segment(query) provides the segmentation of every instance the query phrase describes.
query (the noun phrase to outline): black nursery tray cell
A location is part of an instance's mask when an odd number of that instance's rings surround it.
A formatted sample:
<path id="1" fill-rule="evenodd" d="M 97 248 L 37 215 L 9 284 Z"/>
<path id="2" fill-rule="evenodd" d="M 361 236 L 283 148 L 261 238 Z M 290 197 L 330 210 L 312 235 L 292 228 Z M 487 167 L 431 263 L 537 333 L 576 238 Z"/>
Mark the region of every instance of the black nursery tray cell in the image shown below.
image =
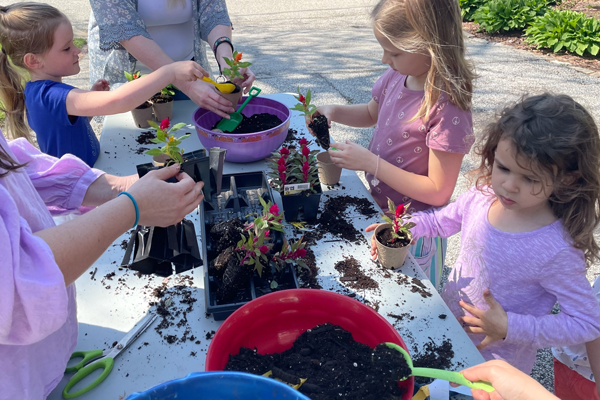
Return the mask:
<path id="1" fill-rule="evenodd" d="M 206 312 L 213 315 L 215 320 L 223 320 L 241 306 L 254 299 L 272 291 L 267 281 L 254 272 L 254 276 L 249 281 L 246 287 L 238 291 L 237 296 L 232 300 L 223 304 L 217 303 L 216 294 L 220 284 L 220 278 L 211 275 L 208 266 L 218 255 L 217 251 L 218 243 L 214 243 L 209 233 L 212 226 L 238 217 L 244 222 L 253 220 L 253 215 L 262 213 L 262 207 L 258 197 L 264 198 L 265 202 L 273 201 L 272 193 L 263 171 L 237 174 L 223 175 L 220 193 L 212 197 L 212 201 L 204 201 L 201 208 L 202 218 L 202 226 L 204 273 Z M 279 290 L 286 288 L 298 288 L 298 283 L 293 265 L 287 264 L 278 278 Z M 274 241 L 274 253 L 281 249 L 284 240 L 283 233 L 274 231 L 270 233 Z"/>

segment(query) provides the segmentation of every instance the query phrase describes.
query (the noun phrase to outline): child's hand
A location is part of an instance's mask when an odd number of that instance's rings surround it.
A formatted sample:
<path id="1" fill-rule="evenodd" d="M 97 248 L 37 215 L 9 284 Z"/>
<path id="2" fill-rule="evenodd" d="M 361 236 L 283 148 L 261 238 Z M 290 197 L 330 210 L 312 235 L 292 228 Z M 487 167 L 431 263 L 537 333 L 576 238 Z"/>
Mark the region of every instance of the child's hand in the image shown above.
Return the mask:
<path id="1" fill-rule="evenodd" d="M 485 289 L 483 293 L 484 298 L 489 306 L 489 310 L 484 311 L 472 305 L 468 304 L 461 300 L 459 303 L 462 308 L 474 316 L 474 317 L 465 316 L 459 319 L 463 322 L 470 325 L 463 327 L 465 331 L 471 333 L 482 333 L 486 335 L 482 342 L 475 347 L 480 350 L 494 342 L 506 338 L 508 327 L 508 317 L 502 306 L 496 301 L 489 289 Z"/>
<path id="2" fill-rule="evenodd" d="M 90 90 L 93 91 L 108 91 L 110 90 L 110 86 L 109 82 L 105 79 L 98 79 L 92 86 Z"/>
<path id="3" fill-rule="evenodd" d="M 346 140 L 346 143 L 330 143 L 330 147 L 338 149 L 339 150 L 330 150 L 329 153 L 332 161 L 339 167 L 350 170 L 357 170 L 372 173 L 375 171 L 377 161 L 377 157 L 367 149 L 360 145 Z"/>
<path id="4" fill-rule="evenodd" d="M 375 235 L 374 233 L 371 237 L 371 246 L 370 253 L 373 261 L 376 261 L 377 257 L 377 249 Z M 372 224 L 368 226 L 365 230 L 366 232 L 370 232 L 375 230 L 381 224 L 377 223 L 376 224 Z"/>
<path id="5" fill-rule="evenodd" d="M 318 107 L 316 111 L 313 113 L 312 118 L 308 116 L 305 116 L 305 121 L 308 132 L 313 136 L 316 136 L 312 130 L 309 126 L 309 125 L 316 116 L 323 115 L 327 118 L 328 126 L 330 129 L 331 127 L 332 115 L 333 106 L 327 105 L 319 107 Z"/>
<path id="6" fill-rule="evenodd" d="M 199 64 L 194 61 L 182 61 L 169 64 L 169 67 L 174 75 L 174 81 L 187 82 L 194 81 L 203 77 L 204 76 L 208 77 L 209 75 Z"/>

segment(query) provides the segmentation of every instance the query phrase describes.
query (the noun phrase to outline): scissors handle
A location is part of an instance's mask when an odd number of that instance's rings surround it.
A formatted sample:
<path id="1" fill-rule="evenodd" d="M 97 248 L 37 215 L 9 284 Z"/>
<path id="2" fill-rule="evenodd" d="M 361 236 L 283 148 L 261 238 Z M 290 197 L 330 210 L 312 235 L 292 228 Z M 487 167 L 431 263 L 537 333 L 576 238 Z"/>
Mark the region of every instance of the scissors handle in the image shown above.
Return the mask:
<path id="1" fill-rule="evenodd" d="M 76 351 L 71 354 L 70 360 L 74 358 L 82 357 L 83 358 L 80 362 L 75 365 L 66 368 L 65 372 L 68 373 L 78 371 L 91 361 L 102 356 L 103 354 L 103 350 L 99 349 L 98 350 L 88 351 Z"/>
<path id="2" fill-rule="evenodd" d="M 114 363 L 114 359 L 111 357 L 107 357 L 89 364 L 78 370 L 76 374 L 69 380 L 62 393 L 63 398 L 68 399 L 74 398 L 86 393 L 100 384 L 109 374 L 112 370 Z M 98 368 L 103 368 L 104 370 L 98 378 L 88 386 L 73 393 L 67 392 L 80 381 Z"/>

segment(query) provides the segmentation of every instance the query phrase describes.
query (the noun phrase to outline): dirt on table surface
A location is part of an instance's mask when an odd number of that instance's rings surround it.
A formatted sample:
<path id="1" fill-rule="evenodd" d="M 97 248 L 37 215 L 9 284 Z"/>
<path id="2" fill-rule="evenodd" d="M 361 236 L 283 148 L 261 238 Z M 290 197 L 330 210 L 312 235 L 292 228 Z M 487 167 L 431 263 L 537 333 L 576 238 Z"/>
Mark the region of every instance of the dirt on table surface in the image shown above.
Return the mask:
<path id="1" fill-rule="evenodd" d="M 463 30 L 476 37 L 495 43 L 500 43 L 531 52 L 540 55 L 545 56 L 557 61 L 568 63 L 576 67 L 585 68 L 600 73 L 600 57 L 584 57 L 564 51 L 556 53 L 549 49 L 536 49 L 536 46 L 527 43 L 524 36 L 524 31 L 520 31 L 503 33 L 488 34 L 484 32 L 479 32 L 479 24 L 472 22 L 463 22 Z M 563 10 L 569 10 L 579 12 L 583 12 L 586 16 L 600 19 L 600 0 L 566 0 L 552 8 Z"/>
<path id="2" fill-rule="evenodd" d="M 318 225 L 316 228 L 316 239 L 320 240 L 328 233 L 356 244 L 366 243 L 366 239 L 362 233 L 355 228 L 352 219 L 347 211 L 349 207 L 353 206 L 359 214 L 366 217 L 370 217 L 378 213 L 368 199 L 345 195 L 341 196 L 332 196 L 325 202 L 323 210 L 317 221 Z"/>
<path id="3" fill-rule="evenodd" d="M 346 286 L 355 289 L 378 289 L 379 285 L 377 281 L 366 275 L 362 270 L 360 263 L 354 257 L 350 256 L 348 257 L 344 257 L 344 260 L 337 262 L 334 267 L 337 271 L 341 273 L 340 281 Z"/>
<path id="4" fill-rule="evenodd" d="M 397 384 L 396 377 L 402 361 L 393 355 L 377 352 L 383 356 L 374 362 L 372 355 L 374 350 L 365 344 L 354 341 L 351 333 L 338 326 L 330 324 L 322 324 L 306 331 L 298 337 L 291 348 L 281 353 L 262 355 L 252 349 L 241 348 L 239 355 L 231 356 L 224 370 L 246 372 L 261 375 L 271 370 L 274 377 L 293 384 L 300 383 L 300 378 L 308 380 L 298 390 L 312 399 L 321 400 L 338 398 L 351 399 L 382 399 L 401 398 L 402 392 Z M 398 363 L 398 368 L 390 368 L 390 363 Z"/>

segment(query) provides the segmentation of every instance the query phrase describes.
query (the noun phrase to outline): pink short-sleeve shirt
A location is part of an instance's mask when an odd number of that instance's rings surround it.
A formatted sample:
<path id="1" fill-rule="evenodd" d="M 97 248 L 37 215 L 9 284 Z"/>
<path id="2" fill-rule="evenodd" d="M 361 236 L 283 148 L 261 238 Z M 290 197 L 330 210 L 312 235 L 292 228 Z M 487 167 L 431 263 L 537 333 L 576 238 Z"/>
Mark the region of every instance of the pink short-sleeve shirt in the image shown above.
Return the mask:
<path id="1" fill-rule="evenodd" d="M 465 154 L 469 152 L 475 140 L 471 112 L 462 110 L 449 101 L 446 95 L 442 94 L 433 109 L 429 121 L 425 123 L 420 119 L 409 122 L 417 112 L 424 97 L 424 91 L 414 91 L 405 87 L 406 76 L 399 73 L 390 68 L 381 76 L 372 89 L 372 97 L 378 104 L 378 118 L 369 147 L 371 152 L 392 164 L 406 171 L 421 175 L 428 176 L 429 149 Z M 391 188 L 382 181 L 374 188 L 371 183 L 374 175 L 366 174 L 370 190 L 374 198 L 383 209 L 387 209 L 387 197 L 391 198 L 395 204 L 411 202 L 410 212 L 432 208 L 430 204 L 413 200 Z"/>

